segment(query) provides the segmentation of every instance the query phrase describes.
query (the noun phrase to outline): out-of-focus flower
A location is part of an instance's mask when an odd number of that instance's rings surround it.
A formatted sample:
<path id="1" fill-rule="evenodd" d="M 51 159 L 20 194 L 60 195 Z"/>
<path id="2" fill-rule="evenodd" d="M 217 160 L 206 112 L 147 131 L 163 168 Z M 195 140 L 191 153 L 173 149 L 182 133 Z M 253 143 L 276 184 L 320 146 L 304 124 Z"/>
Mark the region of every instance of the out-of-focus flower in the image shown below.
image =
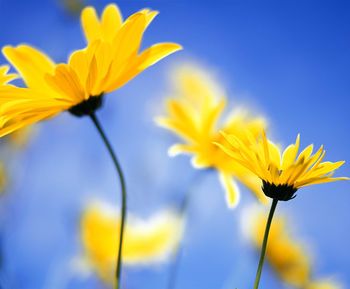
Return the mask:
<path id="1" fill-rule="evenodd" d="M 136 265 L 153 263 L 165 261 L 176 249 L 182 236 L 184 222 L 182 217 L 178 214 L 171 210 L 167 210 L 158 213 L 145 220 L 129 215 L 125 229 L 123 252 L 123 262 L 127 265 Z M 113 275 L 116 257 L 116 249 L 119 241 L 120 217 L 115 210 L 106 204 L 94 203 L 88 206 L 83 214 L 81 222 L 81 237 L 85 253 L 85 259 L 104 281 L 113 282 Z"/>
<path id="2" fill-rule="evenodd" d="M 269 241 L 267 248 L 266 255 L 268 261 L 271 266 L 278 275 L 282 281 L 297 288 L 304 288 L 311 278 L 311 261 L 306 251 L 300 243 L 291 237 L 287 229 L 286 219 L 278 216 L 276 216 L 270 230 Z M 249 236 L 257 248 L 261 249 L 266 223 L 266 216 L 263 210 L 256 210 L 250 214 L 249 219 L 250 227 Z"/>
<path id="3" fill-rule="evenodd" d="M 173 156 L 182 153 L 187 153 L 193 155 L 192 164 L 198 168 L 213 168 L 217 170 L 219 174 L 221 182 L 225 188 L 228 204 L 232 207 L 238 203 L 239 199 L 239 193 L 234 178 L 243 183 L 255 193 L 259 200 L 266 202 L 266 198 L 261 190 L 261 181 L 242 165 L 234 160 L 227 158 L 226 154 L 213 143 L 218 142 L 224 144 L 225 140 L 219 132 L 221 130 L 227 133 L 233 134 L 243 142 L 246 142 L 248 133 L 257 137 L 262 129 L 266 129 L 266 121 L 261 117 L 252 117 L 247 111 L 238 109 L 232 112 L 223 124 L 218 124 L 226 105 L 226 99 L 222 90 L 214 80 L 204 71 L 198 68 L 190 66 L 185 66 L 175 71 L 174 90 L 171 97 L 167 101 L 167 111 L 168 115 L 164 117 L 158 117 L 156 120 L 159 125 L 170 130 L 184 140 L 184 143 L 173 145 L 169 150 L 169 154 Z"/>
<path id="4" fill-rule="evenodd" d="M 335 282 L 327 280 L 320 280 L 312 282 L 302 289 L 342 289 L 342 286 L 339 284 Z"/>
<path id="5" fill-rule="evenodd" d="M 334 171 L 343 165 L 345 161 L 331 162 L 322 162 L 325 152 L 322 145 L 313 155 L 313 145 L 309 145 L 298 155 L 300 143 L 300 136 L 298 135 L 295 143 L 288 146 L 282 154 L 278 146 L 268 139 L 263 131 L 261 138 L 256 138 L 254 134 L 249 137 L 249 142 L 243 142 L 233 134 L 228 134 L 224 131 L 222 134 L 225 138 L 227 142 L 223 144 L 219 142 L 217 145 L 230 156 L 233 160 L 237 161 L 259 177 L 263 182 L 263 190 L 265 195 L 274 199 L 286 201 L 295 197 L 295 193 L 299 188 L 310 185 L 336 181 L 341 180 L 349 180 L 345 177 L 333 177 Z"/>
<path id="6" fill-rule="evenodd" d="M 152 46 L 139 53 L 140 46 L 143 34 L 150 21 L 148 13 L 140 11 L 134 14 L 116 28 L 118 31 L 112 42 L 99 39 L 91 43 L 84 49 L 73 52 L 69 58 L 68 63 L 55 64 L 50 58 L 38 50 L 28 45 L 20 45 L 16 47 L 7 46 L 3 48 L 3 54 L 19 72 L 30 90 L 26 95 L 18 93 L 12 96 L 10 91 L 0 91 L 0 137 L 19 128 L 53 116 L 67 109 L 76 116 L 89 115 L 101 106 L 103 94 L 118 89 L 144 70 L 170 54 L 182 48 L 178 44 L 170 43 L 161 43 Z M 112 17 L 108 17 L 109 22 L 118 21 Z"/>
<path id="7" fill-rule="evenodd" d="M 281 280 L 290 286 L 300 289 L 341 289 L 340 285 L 334 282 L 327 280 L 314 280 L 313 263 L 309 254 L 304 244 L 294 237 L 289 231 L 290 225 L 290 221 L 284 216 L 276 215 L 270 229 L 269 240 L 267 248 L 266 255 L 268 262 Z M 266 218 L 265 209 L 253 206 L 244 212 L 242 219 L 242 227 L 249 238 L 257 249 L 261 249 L 266 223 Z"/>

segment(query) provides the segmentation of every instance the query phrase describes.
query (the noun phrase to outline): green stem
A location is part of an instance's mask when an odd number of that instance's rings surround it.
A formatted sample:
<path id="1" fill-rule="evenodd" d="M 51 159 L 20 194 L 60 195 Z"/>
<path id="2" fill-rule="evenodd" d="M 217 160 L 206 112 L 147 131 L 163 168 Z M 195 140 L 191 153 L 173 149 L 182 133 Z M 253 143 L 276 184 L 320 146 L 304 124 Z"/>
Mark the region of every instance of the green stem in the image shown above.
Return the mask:
<path id="1" fill-rule="evenodd" d="M 120 287 L 121 274 L 122 264 L 122 254 L 123 240 L 125 223 L 126 215 L 126 205 L 127 197 L 125 180 L 122 169 L 110 143 L 98 119 L 93 112 L 90 116 L 100 135 L 111 157 L 117 171 L 119 177 L 121 188 L 122 205 L 121 208 L 121 221 L 119 238 L 117 262 L 115 276 L 116 278 L 115 289 L 119 289 Z"/>
<path id="2" fill-rule="evenodd" d="M 273 200 L 269 214 L 265 230 L 263 242 L 261 250 L 261 253 L 258 267 L 254 284 L 254 289 L 258 289 L 261 275 L 264 262 L 265 255 L 266 253 L 268 238 L 271 225 L 273 217 L 278 201 L 278 199 L 273 199 Z"/>

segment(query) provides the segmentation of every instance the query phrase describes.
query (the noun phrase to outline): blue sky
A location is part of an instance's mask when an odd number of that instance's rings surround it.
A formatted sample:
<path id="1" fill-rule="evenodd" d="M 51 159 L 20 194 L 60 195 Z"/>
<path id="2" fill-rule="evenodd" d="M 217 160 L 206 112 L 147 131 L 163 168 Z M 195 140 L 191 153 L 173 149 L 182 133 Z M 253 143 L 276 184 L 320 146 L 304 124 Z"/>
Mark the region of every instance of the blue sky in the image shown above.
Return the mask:
<path id="1" fill-rule="evenodd" d="M 141 75 L 121 89 L 107 97 L 105 106 L 99 115 L 119 155 L 125 171 L 130 192 L 129 209 L 143 217 L 177 200 L 188 188 L 189 184 L 195 183 L 195 195 L 190 206 L 191 230 L 187 233 L 183 262 L 180 271 L 178 289 L 247 288 L 252 284 L 258 256 L 241 235 L 239 221 L 243 208 L 254 202 L 249 193 L 242 187 L 242 204 L 236 211 L 226 209 L 224 196 L 213 173 L 197 183 L 196 172 L 191 168 L 188 157 L 168 158 L 165 150 L 175 141 L 167 132 L 155 126 L 152 119 L 169 88 L 168 74 L 171 67 L 189 60 L 200 64 L 214 72 L 222 82 L 233 107 L 237 104 L 249 104 L 269 118 L 273 137 L 284 145 L 295 140 L 296 133 L 301 132 L 302 144 L 325 145 L 328 160 L 350 160 L 349 68 L 350 64 L 350 1 L 143 1 L 129 0 L 116 2 L 126 16 L 146 6 L 161 11 L 145 35 L 144 46 L 161 41 L 174 41 L 183 45 L 185 50 L 164 60 Z M 16 156 L 11 166 L 12 180 L 11 191 L 3 207 L 6 217 L 3 240 L 6 260 L 5 270 L 12 288 L 35 289 L 76 288 L 103 288 L 93 277 L 86 280 L 79 276 L 67 277 L 67 265 L 70 259 L 81 251 L 77 231 L 79 216 L 88 198 L 98 198 L 115 203 L 119 201 L 113 167 L 89 119 L 76 119 L 65 113 L 54 119 L 40 124 L 37 134 L 25 151 Z M 350 190 L 348 182 L 340 182 L 302 189 L 295 200 L 280 205 L 279 209 L 292 218 L 296 233 L 310 246 L 315 260 L 315 277 L 334 276 L 343 283 L 345 289 L 350 283 L 350 252 L 347 248 L 350 241 Z M 84 45 L 78 19 L 67 14 L 58 1 L 0 0 L 0 45 L 29 43 L 45 51 L 57 61 L 64 61 L 70 52 Z M 125 273 L 126 288 L 165 288 L 169 264 L 152 268 L 126 268 Z M 267 265 L 262 278 L 262 288 L 282 288 Z M 108 1 L 90 1 L 100 10 Z M 349 164 L 339 170 L 339 175 L 349 175 Z M 64 286 L 61 282 L 64 278 L 69 279 Z"/>

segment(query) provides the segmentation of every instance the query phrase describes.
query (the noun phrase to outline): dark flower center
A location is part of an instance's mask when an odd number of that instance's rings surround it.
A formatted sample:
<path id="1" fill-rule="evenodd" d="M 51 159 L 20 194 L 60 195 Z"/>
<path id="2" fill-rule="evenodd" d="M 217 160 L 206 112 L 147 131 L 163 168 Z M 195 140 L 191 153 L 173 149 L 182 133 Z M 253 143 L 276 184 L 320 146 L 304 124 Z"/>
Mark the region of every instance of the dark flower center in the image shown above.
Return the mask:
<path id="1" fill-rule="evenodd" d="M 75 116 L 80 117 L 87 115 L 91 115 L 93 113 L 101 107 L 103 102 L 103 94 L 96 96 L 92 96 L 88 99 L 81 102 L 76 105 L 72 106 L 68 111 Z"/>
<path id="2" fill-rule="evenodd" d="M 280 201 L 287 201 L 292 199 L 296 197 L 296 193 L 297 189 L 290 185 L 286 184 L 280 184 L 278 185 L 267 182 L 263 180 L 263 184 L 262 189 L 265 195 L 271 198 L 276 199 Z"/>

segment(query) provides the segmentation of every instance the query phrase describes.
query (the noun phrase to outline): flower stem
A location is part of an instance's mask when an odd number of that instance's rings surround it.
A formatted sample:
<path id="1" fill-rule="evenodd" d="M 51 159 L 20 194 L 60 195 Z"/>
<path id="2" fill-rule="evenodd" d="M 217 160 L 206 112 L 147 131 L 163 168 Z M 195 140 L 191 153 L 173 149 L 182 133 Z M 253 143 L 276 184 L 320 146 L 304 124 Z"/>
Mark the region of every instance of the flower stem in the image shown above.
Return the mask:
<path id="1" fill-rule="evenodd" d="M 262 245 L 260 258 L 257 271 L 255 280 L 254 285 L 254 289 L 258 289 L 261 275 L 264 262 L 265 255 L 266 253 L 268 238 L 271 225 L 273 217 L 278 201 L 278 199 L 273 199 L 273 200 L 269 214 L 265 230 L 263 241 Z"/>
<path id="2" fill-rule="evenodd" d="M 121 212 L 121 221 L 119 237 L 118 252 L 117 262 L 115 276 L 116 278 L 115 289 L 119 289 L 120 287 L 121 274 L 122 264 L 122 252 L 123 242 L 124 230 L 126 215 L 126 209 L 127 197 L 125 180 L 122 169 L 110 143 L 98 119 L 95 114 L 91 112 L 90 117 L 98 131 L 111 157 L 117 171 L 119 177 L 121 189 L 121 197 L 122 201 Z"/>

